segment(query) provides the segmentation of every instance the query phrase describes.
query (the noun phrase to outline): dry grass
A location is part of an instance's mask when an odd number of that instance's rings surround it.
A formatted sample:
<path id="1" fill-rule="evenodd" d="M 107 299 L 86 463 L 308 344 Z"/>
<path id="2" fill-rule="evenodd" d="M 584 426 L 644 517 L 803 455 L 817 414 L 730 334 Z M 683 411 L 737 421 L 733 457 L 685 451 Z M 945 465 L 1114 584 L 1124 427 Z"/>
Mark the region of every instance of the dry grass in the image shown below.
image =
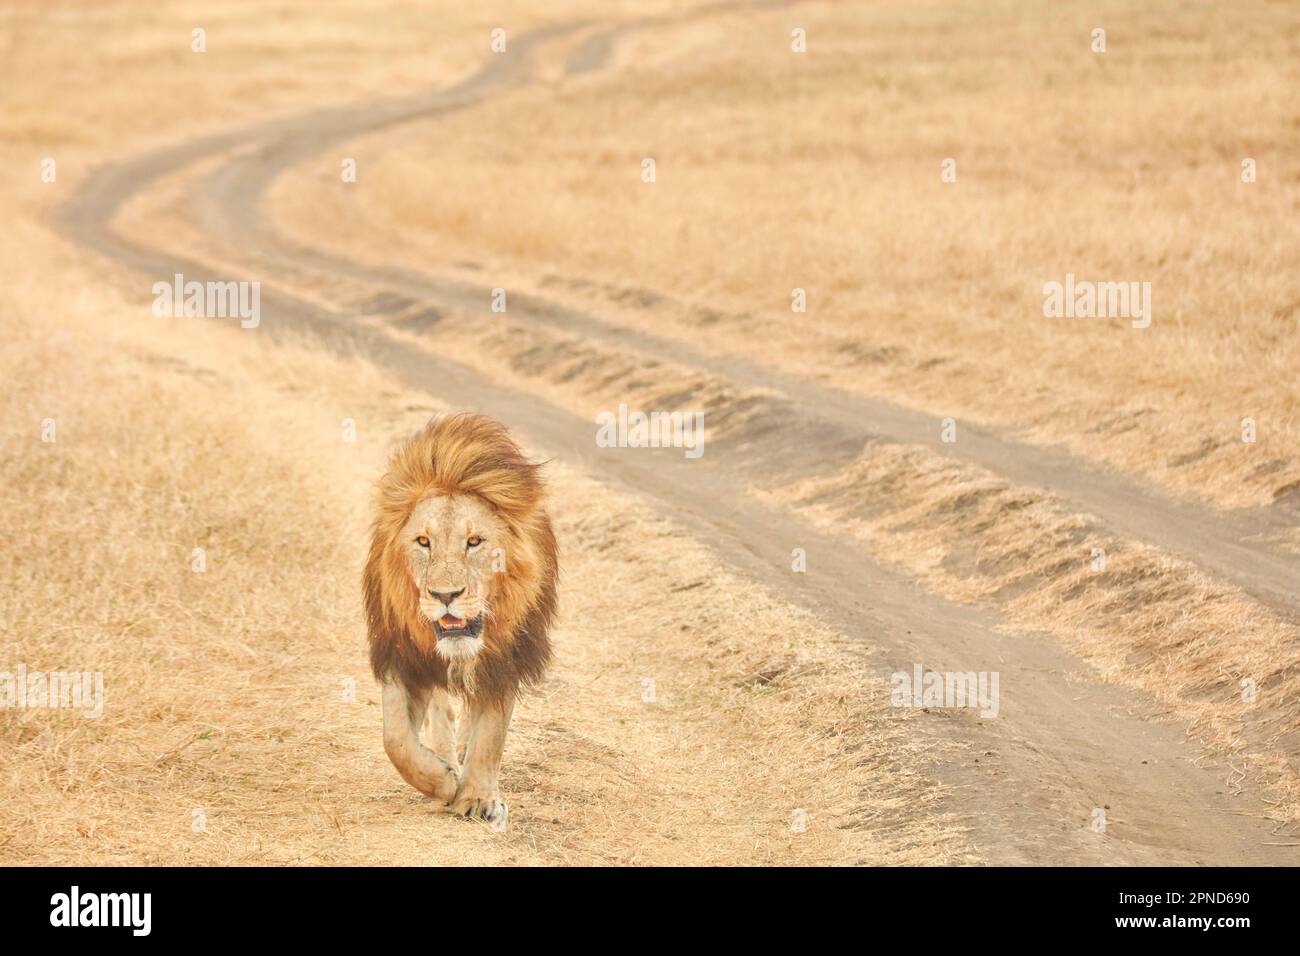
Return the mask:
<path id="1" fill-rule="evenodd" d="M 1209 750 L 1244 760 L 1255 777 L 1266 783 L 1278 818 L 1300 819 L 1300 771 L 1293 759 L 1300 704 L 1287 690 L 1300 670 L 1300 630 L 1265 605 L 1157 549 L 1113 534 L 1092 516 L 1072 513 L 1063 503 L 1041 490 L 1015 485 L 984 470 L 921 448 L 876 442 L 851 466 L 787 488 L 754 492 L 776 507 L 800 509 L 825 530 L 855 535 L 874 560 L 905 569 L 931 590 L 964 602 L 996 602 L 1009 625 L 1050 633 L 1094 665 L 1105 679 L 1153 695 L 1166 711 L 1186 719 Z M 499 317 L 489 320 L 449 313 L 427 333 L 405 333 L 412 346 L 474 356 L 477 364 L 514 388 L 533 392 L 586 418 L 626 400 L 632 407 L 708 408 L 709 440 L 786 413 L 777 397 L 736 390 L 685 368 L 637 363 L 632 356 Z M 1241 680 L 1252 679 L 1259 693 L 1254 703 L 1243 700 Z M 1093 571 L 1093 548 L 1105 552 L 1105 570 Z"/>
<path id="2" fill-rule="evenodd" d="M 1300 723 L 1300 702 L 1291 691 L 1300 668 L 1300 629 L 1234 588 L 1213 581 L 1187 563 L 1112 534 L 1089 516 L 1070 513 L 1061 503 L 1038 491 L 1016 487 L 992 474 L 920 448 L 883 444 L 868 445 L 860 458 L 843 472 L 808 480 L 766 495 L 769 500 L 801 509 L 823 528 L 856 536 L 877 560 L 901 567 L 920 578 L 929 589 L 960 600 L 997 602 L 1009 620 L 1053 635 L 1095 666 L 1107 680 L 1153 695 L 1168 712 L 1189 721 L 1193 733 L 1214 752 L 1230 755 L 1263 782 L 1278 819 L 1300 820 L 1300 769 L 1294 758 Z M 1247 700 L 1245 681 L 1253 682 L 1256 698 Z"/>
<path id="3" fill-rule="evenodd" d="M 447 311 L 428 329 L 411 328 L 402 315 L 372 319 L 413 348 L 463 356 L 517 386 L 535 393 L 593 423 L 598 415 L 626 402 L 630 408 L 701 414 L 705 444 L 743 430 L 768 414 L 779 396 L 771 390 L 739 387 L 708 373 L 644 358 L 632 352 L 615 349 L 496 316 L 488 317 Z"/>
<path id="4" fill-rule="evenodd" d="M 284 227 L 357 256 L 451 270 L 468 259 L 496 281 L 592 301 L 606 317 L 689 339 L 699 348 L 743 353 L 851 389 L 950 416 L 1012 428 L 1223 506 L 1266 503 L 1300 481 L 1299 337 L 1297 128 L 1287 104 L 1297 82 L 1295 22 L 1283 5 L 1257 2 L 1238 7 L 1113 3 L 1083 12 L 1052 3 L 891 3 L 850 8 L 828 4 L 670 24 L 627 35 L 612 70 L 494 100 L 488 107 L 362 140 L 355 147 L 370 158 L 365 201 L 303 170 L 282 179 L 277 194 Z M 1043 318 L 1041 286 L 1069 273 L 1094 280 L 1151 281 L 1155 323 L 1137 331 L 1124 320 Z M 627 292 L 647 285 L 667 299 L 649 310 L 629 304 Z M 808 29 L 809 53 L 789 53 L 790 27 Z M 1108 28 L 1108 52 L 1088 49 L 1093 26 Z M 790 314 L 794 287 L 807 289 L 809 312 Z M 1259 182 L 1239 181 L 1244 156 L 1258 161 Z M 957 159 L 958 182 L 940 182 L 940 161 Z M 1245 416 L 1258 422 L 1257 444 L 1239 439 Z M 658 162 L 655 184 L 640 182 L 641 159 Z M 705 327 L 703 311 L 724 319 Z"/>
<path id="5" fill-rule="evenodd" d="M 442 816 L 398 779 L 381 750 L 374 686 L 366 668 L 358 582 L 369 489 L 391 439 L 435 410 L 427 398 L 395 392 L 365 363 L 328 358 L 304 346 L 269 347 L 254 333 L 150 318 L 141 278 L 109 273 L 52 235 L 42 221 L 94 163 L 163 142 L 304 107 L 447 83 L 484 60 L 489 27 L 520 31 L 544 19 L 528 4 L 432 15 L 419 4 L 347 5 L 322 11 L 234 2 L 206 12 L 198 25 L 186 4 L 65 4 L 55 11 L 21 3 L 1 10 L 0 107 L 5 165 L 31 169 L 9 196 L 0 259 L 4 287 L 0 540 L 5 540 L 0 602 L 0 667 L 102 671 L 107 698 L 101 719 L 44 710 L 0 710 L 0 859 L 7 863 L 168 863 L 971 862 L 959 829 L 935 809 L 942 791 L 925 776 L 929 748 L 898 714 L 864 703 L 861 688 L 874 670 L 866 649 L 806 624 L 797 643 L 787 623 L 799 612 L 723 572 L 703 549 L 629 500 L 576 473 L 554 469 L 555 506 L 567 558 L 558 665 L 543 694 L 520 707 L 503 770 L 515 828 L 503 836 Z M 679 614 L 707 625 L 706 641 L 636 611 L 680 583 Z M 208 29 L 208 54 L 188 52 L 192 26 Z M 193 245 L 174 209 L 162 210 L 177 242 Z M 58 182 L 39 182 L 39 159 L 58 158 Z M 157 214 L 173 196 L 166 189 L 140 207 Z M 790 831 L 793 809 L 808 811 L 807 833 Z M 357 443 L 342 442 L 342 418 L 358 422 Z M 193 548 L 206 550 L 206 572 L 191 571 Z M 39 441 L 45 418 L 56 421 L 56 442 Z M 645 677 L 655 680 L 656 701 L 642 701 Z M 547 9 L 548 21 L 581 8 Z"/>
<path id="6" fill-rule="evenodd" d="M 515 829 L 505 836 L 444 818 L 396 777 L 382 752 L 356 594 L 368 487 L 392 438 L 433 411 L 429 399 L 392 390 L 375 369 L 242 333 L 149 319 L 140 278 L 104 274 L 37 224 L 94 163 L 183 137 L 308 107 L 383 97 L 454 81 L 486 60 L 486 32 L 591 14 L 584 2 L 433 14 L 414 2 L 305 8 L 234 1 L 194 19 L 188 4 L 13 4 L 0 11 L 0 161 L 20 171 L 0 245 L 3 446 L 0 452 L 0 665 L 103 670 L 109 702 L 103 718 L 0 710 L 0 861 L 23 863 L 943 863 L 975 860 L 924 768 L 946 755 L 861 689 L 881 678 L 869 652 L 719 567 L 715 557 L 632 498 L 561 467 L 552 474 L 566 567 L 558 665 L 546 688 L 519 709 L 503 772 Z M 339 190 L 336 166 L 294 170 L 274 192 L 282 226 L 354 256 L 471 273 L 598 304 L 602 315 L 940 413 L 1013 427 L 1222 505 L 1265 502 L 1298 480 L 1295 137 L 1284 93 L 1295 86 L 1295 30 L 1279 4 L 1231 10 L 1112 3 L 1094 15 L 1111 33 L 1104 58 L 1086 52 L 1092 16 L 1051 5 L 888 3 L 855 9 L 830 4 L 671 23 L 624 36 L 609 70 L 350 144 L 364 164 L 363 190 Z M 913 449 L 879 445 L 848 470 L 776 495 L 958 599 L 997 601 L 1011 621 L 1056 632 L 1114 680 L 1154 692 L 1216 748 L 1246 759 L 1271 781 L 1281 815 L 1296 817 L 1296 769 L 1286 759 L 1300 714 L 1284 694 L 1297 666 L 1295 629 L 1180 563 L 1105 533 L 1047 498 Z M 545 333 L 447 316 L 438 344 L 583 415 L 623 400 L 658 406 L 686 393 L 722 429 L 742 426 L 764 395 Z M 1157 321 L 1144 332 L 1118 322 L 1042 319 L 1039 288 L 1065 274 L 1152 281 Z M 179 177 L 125 210 L 124 224 L 216 260 L 231 256 L 193 227 Z M 631 19 L 678 6 L 666 2 L 600 11 Z M 790 26 L 808 27 L 811 53 L 788 54 Z M 1237 181 L 1243 155 L 1260 160 L 1260 183 Z M 1258 445 L 1236 441 L 1244 415 L 1260 421 Z M 540 75 L 558 79 L 563 46 L 546 51 Z M 792 287 L 809 289 L 809 314 L 788 313 Z M 941 157 L 958 158 L 959 183 L 939 183 Z M 208 29 L 209 54 L 188 52 L 192 27 Z M 1243 706 L 1239 677 L 1257 679 L 1260 702 Z M 56 156 L 59 183 L 40 183 L 38 162 Z M 1091 546 L 1108 549 L 1108 571 L 1089 573 Z M 637 179 L 645 155 L 660 162 L 653 187 Z M 666 588 L 674 589 L 673 621 L 654 613 Z M 358 421 L 358 443 L 340 441 L 341 418 Z M 57 420 L 58 442 L 38 441 L 43 418 Z M 809 811 L 808 833 L 790 832 L 793 809 Z M 192 548 L 206 548 L 208 572 L 190 572 Z"/>
<path id="7" fill-rule="evenodd" d="M 196 321 L 159 322 L 107 292 L 83 293 L 65 301 L 56 328 L 43 321 L 43 288 L 18 284 L 5 315 L 1 537 L 7 543 L 0 587 L 2 669 L 103 671 L 107 704 L 100 720 L 53 711 L 0 710 L 0 859 L 7 863 L 940 863 L 973 861 L 957 827 L 936 808 L 942 792 L 925 774 L 931 745 L 909 730 L 909 716 L 861 693 L 876 674 L 868 649 L 827 632 L 796 610 L 718 568 L 712 555 L 636 502 L 570 470 L 553 469 L 554 505 L 566 558 L 558 667 L 541 692 L 519 707 L 502 777 L 514 828 L 503 836 L 445 816 L 399 780 L 382 751 L 375 686 L 366 669 L 359 590 L 369 486 L 393 437 L 423 421 L 434 407 L 424 398 L 395 391 L 370 367 Z M 55 262 L 61 253 L 35 230 L 22 227 L 5 242 Z M 659 605 L 664 588 L 676 588 L 672 622 L 641 610 Z M 206 573 L 190 570 L 194 547 L 206 549 Z M 357 421 L 357 443 L 342 442 L 344 417 Z M 56 442 L 39 441 L 44 418 L 57 422 Z M 795 809 L 808 812 L 807 833 L 790 831 Z M 644 678 L 654 680 L 655 701 L 643 701 Z M 348 679 L 357 682 L 355 703 L 343 697 Z M 201 811 L 206 832 L 191 829 Z"/>
<path id="8" fill-rule="evenodd" d="M 285 1 L 231 0 L 199 7 L 184 0 L 64 0 L 54 8 L 37 0 L 4 5 L 0 18 L 0 141 L 46 156 L 134 153 L 157 143 L 332 102 L 340 104 L 448 85 L 473 71 L 489 54 L 490 31 L 499 25 L 514 35 L 543 22 L 580 15 L 583 5 L 575 0 L 552 3 L 540 14 L 534 4 L 505 0 L 486 9 L 470 5 L 445 5 L 437 10 L 414 0 L 330 4 L 326 8 Z M 192 30 L 205 29 L 207 52 L 192 52 Z"/>

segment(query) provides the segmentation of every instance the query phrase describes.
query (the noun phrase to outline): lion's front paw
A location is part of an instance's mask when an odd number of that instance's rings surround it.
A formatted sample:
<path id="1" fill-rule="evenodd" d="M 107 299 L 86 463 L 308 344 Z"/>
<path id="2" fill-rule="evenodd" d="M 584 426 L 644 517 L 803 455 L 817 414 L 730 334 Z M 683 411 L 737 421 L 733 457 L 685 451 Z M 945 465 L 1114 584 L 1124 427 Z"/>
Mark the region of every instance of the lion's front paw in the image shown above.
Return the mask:
<path id="1" fill-rule="evenodd" d="M 495 794 L 467 794 L 458 795 L 449 808 L 452 814 L 472 819 L 482 820 L 490 824 L 495 831 L 504 831 L 508 826 L 508 806 Z"/>

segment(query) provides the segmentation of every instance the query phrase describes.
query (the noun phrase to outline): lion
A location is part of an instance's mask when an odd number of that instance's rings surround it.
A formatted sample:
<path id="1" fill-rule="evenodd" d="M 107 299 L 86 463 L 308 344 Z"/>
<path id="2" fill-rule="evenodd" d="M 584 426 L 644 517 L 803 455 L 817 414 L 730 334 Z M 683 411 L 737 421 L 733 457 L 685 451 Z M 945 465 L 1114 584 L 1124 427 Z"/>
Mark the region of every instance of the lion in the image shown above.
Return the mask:
<path id="1" fill-rule="evenodd" d="M 498 774 L 507 730 L 518 694 L 541 681 L 552 655 L 548 633 L 557 609 L 558 553 L 538 464 L 528 461 L 503 424 L 484 416 L 464 413 L 435 419 L 397 448 L 381 481 L 363 581 L 372 670 L 381 685 L 385 751 L 402 777 L 419 791 L 448 805 L 453 814 L 485 820 L 497 828 L 505 827 L 509 811 L 498 790 Z M 462 701 L 460 722 L 455 734 L 450 694 Z M 431 729 L 432 750 L 419 740 L 426 720 Z"/>

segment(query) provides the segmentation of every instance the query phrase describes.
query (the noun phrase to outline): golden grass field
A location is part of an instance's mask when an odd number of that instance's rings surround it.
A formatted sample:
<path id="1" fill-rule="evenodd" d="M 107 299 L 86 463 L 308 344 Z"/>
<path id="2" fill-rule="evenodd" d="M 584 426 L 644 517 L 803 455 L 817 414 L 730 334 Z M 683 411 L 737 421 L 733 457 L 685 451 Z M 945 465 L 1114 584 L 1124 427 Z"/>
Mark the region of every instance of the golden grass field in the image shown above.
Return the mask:
<path id="1" fill-rule="evenodd" d="M 804 613 L 726 573 L 637 502 L 560 468 L 552 476 L 565 556 L 566 626 L 556 639 L 561 662 L 542 694 L 523 703 L 511 740 L 505 787 L 535 792 L 506 836 L 467 822 L 443 826 L 387 765 L 378 732 L 377 692 L 367 670 L 359 587 L 370 490 L 390 443 L 440 408 L 426 397 L 404 394 L 366 364 L 207 329 L 168 327 L 131 303 L 129 281 L 90 269 L 37 223 L 56 191 L 38 184 L 20 193 L 5 243 L 3 529 L 6 557 L 0 611 L 5 656 L 37 667 L 104 670 L 109 707 L 98 723 L 67 714 L 0 712 L 0 862 L 77 864 L 458 863 L 930 863 L 976 859 L 935 803 L 942 790 L 924 771 L 929 744 L 908 738 L 907 715 L 860 699 L 863 649 L 807 622 L 816 639 L 780 640 L 786 620 Z M 364 45 L 353 42 L 363 10 L 325 26 L 300 11 L 268 38 L 256 4 L 234 5 L 213 23 L 257 47 L 190 83 L 159 83 L 189 51 L 163 56 L 185 16 L 144 17 L 144 5 L 84 6 L 62 23 L 35 9 L 4 10 L 16 58 L 7 60 L 5 161 L 53 148 L 60 159 L 59 190 L 90 161 L 207 125 L 270 114 L 330 93 L 343 67 L 377 68 L 373 48 L 388 50 L 378 84 L 443 82 L 459 68 L 455 53 L 423 62 L 445 35 L 406 6 Z M 684 614 L 709 623 L 709 644 L 660 630 L 634 610 L 663 587 L 662 569 L 641 556 L 649 549 L 671 563 Z M 35 54 L 71 30 L 88 44 L 109 21 L 148 24 L 100 60 L 52 63 Z M 153 113 L 100 84 L 124 77 L 153 96 Z M 300 58 L 268 75 L 265 54 L 282 41 Z M 340 420 L 359 421 L 358 443 L 342 443 Z M 56 76 L 55 102 L 26 101 Z M 63 294 L 52 315 L 45 283 L 56 276 Z M 844 748 L 843 739 L 873 727 L 865 747 Z M 192 548 L 206 549 L 207 572 L 191 571 Z M 39 441 L 44 418 L 57 420 L 56 442 Z M 806 811 L 807 832 L 791 832 L 791 814 Z M 349 74 L 349 96 L 374 91 Z M 643 701 L 645 677 L 655 680 L 655 701 Z M 758 629 L 775 638 L 756 645 L 746 639 Z M 343 699 L 349 679 L 358 685 L 355 703 Z"/>
<path id="2" fill-rule="evenodd" d="M 691 347 L 1070 452 L 1159 494 L 1219 513 L 1300 496 L 1300 306 L 1296 89 L 1300 22 L 1283 3 L 1231 7 L 1111 2 L 1085 12 L 1048 3 L 809 3 L 778 9 L 673 2 L 453 5 L 217 2 L 197 19 L 189 3 L 0 3 L 0 161 L 13 172 L 0 248 L 0 542 L 0 667 L 102 670 L 108 703 L 104 718 L 0 709 L 0 864 L 977 864 L 997 857 L 970 832 L 987 805 L 949 778 L 972 749 L 956 722 L 950 736 L 878 693 L 891 636 L 838 629 L 793 588 L 769 586 L 720 558 L 707 531 L 601 471 L 562 459 L 547 466 L 564 567 L 555 670 L 517 709 L 502 768 L 511 831 L 447 819 L 397 776 L 382 750 L 377 688 L 368 670 L 360 587 L 372 487 L 394 442 L 457 398 L 402 383 L 364 354 L 340 354 L 305 335 L 279 338 L 150 315 L 147 277 L 82 249 L 51 223 L 98 167 L 203 134 L 460 83 L 489 61 L 488 31 L 580 24 L 539 53 L 535 79 L 461 108 L 334 143 L 271 182 L 262 220 L 275 234 L 359 266 L 401 266 L 541 295 Z M 753 498 L 834 538 L 928 594 L 993 612 L 1002 626 L 1078 656 L 1068 681 L 1114 685 L 1187 733 L 1186 763 L 1206 762 L 1278 829 L 1300 822 L 1300 627 L 1294 614 L 1038 489 L 915 445 L 876 441 L 855 459 L 802 480 L 751 489 Z M 687 396 L 711 415 L 710 441 L 744 435 L 776 392 L 669 364 L 513 319 L 451 309 L 431 331 L 360 314 L 414 354 L 452 355 L 486 378 L 581 418 L 621 402 L 656 408 Z M 326 307 L 355 294 L 355 284 L 229 241 L 205 186 L 238 149 L 207 155 L 127 200 L 114 222 L 121 234 L 280 286 Z M 1044 318 L 1041 286 L 1065 276 L 1152 283 L 1154 320 Z M 596 21 L 626 25 L 598 70 L 572 68 Z M 1100 577 L 1061 555 L 1094 546 L 1111 555 Z M 340 189 L 339 157 L 357 157 L 358 184 Z M 1243 674 L 1265 689 L 1249 707 L 1237 691 Z M 1089 31 L 1106 25 L 1108 51 L 1090 52 Z M 807 29 L 808 53 L 790 52 L 791 27 Z M 207 30 L 208 53 L 190 52 L 193 27 Z M 807 313 L 791 312 L 792 289 L 807 290 Z M 1239 440 L 1245 417 L 1258 422 L 1257 443 Z M 57 159 L 57 182 L 40 180 L 44 158 Z M 1241 182 L 1246 157 L 1257 160 L 1258 182 Z M 1276 536 L 1300 554 L 1294 525 Z"/>
<path id="3" fill-rule="evenodd" d="M 355 148 L 366 168 L 360 191 L 342 191 L 320 166 L 279 182 L 280 214 L 294 228 L 342 245 L 349 255 L 448 269 L 465 262 L 536 285 L 583 281 L 606 315 L 645 321 L 626 301 L 641 287 L 736 318 L 705 327 L 690 310 L 656 312 L 656 330 L 948 416 L 1014 428 L 1033 441 L 1058 443 L 1181 493 L 1224 506 L 1266 503 L 1300 483 L 1296 250 L 1300 242 L 1300 136 L 1289 96 L 1298 81 L 1295 16 L 1281 3 L 1242 7 L 1110 4 L 1094 11 L 1064 11 L 1052 3 L 908 3 L 814 6 L 798 11 L 741 12 L 639 31 L 619 54 L 619 71 L 505 97 L 491 107 L 379 134 Z M 1104 318 L 1044 320 L 1042 286 L 1069 273 L 1089 279 L 1151 282 L 1153 322 L 1147 330 Z M 782 39 L 796 20 L 808 30 L 809 54 L 793 55 Z M 1089 50 L 1090 16 L 1110 24 L 1106 54 Z M 1259 423 L 1255 446 L 1239 441 L 1245 416 Z M 642 158 L 656 158 L 656 183 L 640 181 Z M 791 313 L 793 288 L 807 290 L 807 313 Z M 956 158 L 957 182 L 941 182 L 941 161 Z M 1258 182 L 1239 179 L 1246 156 L 1257 161 Z"/>
<path id="4" fill-rule="evenodd" d="M 784 620 L 801 612 L 712 567 L 707 557 L 636 504 L 577 474 L 556 474 L 556 510 L 568 549 L 566 626 L 557 637 L 561 663 L 541 694 L 523 702 L 512 742 L 505 786 L 534 794 L 505 836 L 459 820 L 434 830 L 428 804 L 390 770 L 378 735 L 377 694 L 366 665 L 359 587 L 369 485 L 390 442 L 436 410 L 425 401 L 393 391 L 372 368 L 293 349 L 228 348 L 220 336 L 126 331 L 94 344 L 104 315 L 130 316 L 123 303 L 81 300 L 55 337 L 36 328 L 12 329 L 3 358 L 24 388 L 6 393 L 6 422 L 58 408 L 58 439 L 37 457 L 6 457 L 5 535 L 15 557 L 3 574 L 5 649 L 22 660 L 104 671 L 108 705 L 101 721 L 33 712 L 3 717 L 1 858 L 4 862 L 197 864 L 340 863 L 930 863 L 971 859 L 957 828 L 932 809 L 940 790 L 919 769 L 928 757 L 907 732 L 907 718 L 859 698 L 863 653 L 830 635 L 781 641 Z M 636 556 L 650 549 L 672 560 L 671 582 L 682 587 L 682 613 L 710 624 L 709 644 L 661 629 L 634 610 L 665 584 L 660 567 Z M 345 444 L 338 423 L 346 416 L 358 421 L 358 442 Z M 850 752 L 840 743 L 848 733 L 868 733 L 868 747 Z M 808 831 L 794 835 L 788 822 L 797 808 L 808 813 Z M 206 549 L 207 571 L 191 571 L 193 547 Z M 643 701 L 645 677 L 654 679 L 654 701 Z M 9 434 L 10 450 L 33 436 Z"/>
<path id="5" fill-rule="evenodd" d="M 489 108 L 374 135 L 354 150 L 368 160 L 364 193 L 335 190 L 319 168 L 281 179 L 274 197 L 281 227 L 295 236 L 320 236 L 347 255 L 495 276 L 573 297 L 630 326 L 652 320 L 656 332 L 945 416 L 1011 429 L 1030 443 L 1059 444 L 1166 490 L 1222 507 L 1268 504 L 1300 489 L 1298 210 L 1297 126 L 1286 90 L 1295 85 L 1297 23 L 1279 4 L 1252 5 L 1250 17 L 1227 9 L 1109 8 L 1108 53 L 1098 55 L 1074 38 L 1088 35 L 1091 20 L 1044 5 L 905 4 L 893 8 L 812 6 L 802 18 L 811 39 L 806 63 L 772 38 L 788 33 L 789 12 L 744 13 L 638 33 L 619 54 L 620 72 L 575 81 L 565 92 L 526 90 Z M 834 507 L 814 509 L 830 526 L 850 521 L 878 559 L 909 568 L 943 593 L 965 600 L 1001 600 L 1017 623 L 1053 632 L 1117 681 L 1154 691 L 1216 748 L 1280 772 L 1278 798 L 1293 816 L 1300 779 L 1290 759 L 1300 710 L 1287 700 L 1265 718 L 1239 698 L 1234 673 L 1264 674 L 1271 687 L 1287 686 L 1297 669 L 1297 625 L 1178 561 L 1109 535 L 1044 496 L 912 447 L 870 445 L 853 471 L 775 494 L 776 499 L 832 498 Z M 1152 282 L 1153 325 L 1136 330 L 1124 319 L 1044 319 L 1041 286 L 1066 274 Z M 625 386 L 555 368 L 549 376 L 576 409 L 607 407 Z M 1106 580 L 1090 582 L 1086 563 L 1059 575 L 1061 544 L 1076 534 L 1113 555 Z M 528 350 L 530 330 L 511 329 L 490 342 L 501 367 Z M 708 396 L 709 383 L 660 381 L 641 404 L 683 385 Z M 1274 170 L 1252 184 L 1240 181 L 1243 156 Z M 808 313 L 790 313 L 790 289 L 807 290 Z M 953 571 L 952 554 L 972 546 L 981 559 Z M 639 180 L 641 157 L 657 158 L 657 182 Z M 463 349 L 480 331 L 471 318 L 442 333 L 464 332 Z M 940 161 L 957 158 L 957 182 L 941 182 Z M 955 521 L 953 504 L 974 495 L 981 504 Z M 1256 419 L 1258 442 L 1240 441 L 1245 417 Z M 1245 745 L 1242 734 L 1257 721 L 1259 745 Z M 1141 37 L 1141 56 L 1114 55 Z M 650 294 L 670 301 L 646 317 Z"/>

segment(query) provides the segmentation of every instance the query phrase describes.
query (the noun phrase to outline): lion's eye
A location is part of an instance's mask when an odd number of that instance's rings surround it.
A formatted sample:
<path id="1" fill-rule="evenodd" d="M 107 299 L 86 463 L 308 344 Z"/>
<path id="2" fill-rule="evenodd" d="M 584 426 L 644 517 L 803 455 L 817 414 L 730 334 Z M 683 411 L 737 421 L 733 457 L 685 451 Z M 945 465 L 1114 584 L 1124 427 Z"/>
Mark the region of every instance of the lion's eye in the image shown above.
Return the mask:
<path id="1" fill-rule="evenodd" d="M 424 548 L 428 548 L 430 545 L 429 539 L 425 536 L 418 536 L 416 539 L 418 545 Z"/>
<path id="2" fill-rule="evenodd" d="M 467 541 L 467 545 L 470 549 L 476 547 L 481 544 L 483 539 L 476 535 L 468 537 Z"/>

